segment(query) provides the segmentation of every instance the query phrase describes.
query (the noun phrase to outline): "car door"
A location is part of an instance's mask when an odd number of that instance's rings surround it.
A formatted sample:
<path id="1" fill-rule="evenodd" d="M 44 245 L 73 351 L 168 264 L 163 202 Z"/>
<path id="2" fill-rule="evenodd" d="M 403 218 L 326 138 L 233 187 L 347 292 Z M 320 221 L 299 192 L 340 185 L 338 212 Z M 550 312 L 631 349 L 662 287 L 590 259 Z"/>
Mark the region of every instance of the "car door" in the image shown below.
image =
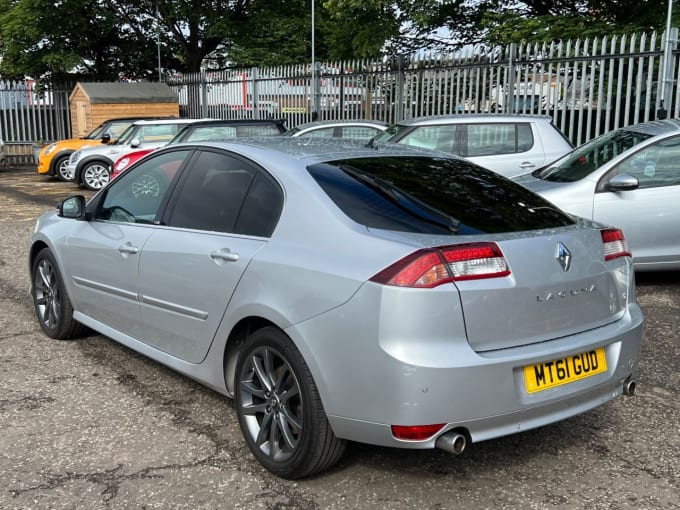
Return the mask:
<path id="1" fill-rule="evenodd" d="M 260 169 L 245 159 L 223 152 L 203 150 L 192 160 L 169 203 L 168 210 L 163 220 L 164 227 L 155 231 L 145 245 L 140 260 L 139 291 L 144 329 L 140 338 L 145 342 L 180 359 L 198 364 L 207 353 L 231 297 L 251 259 L 266 243 L 281 211 L 283 196 L 277 184 Z"/>
<path id="2" fill-rule="evenodd" d="M 66 274 L 73 274 L 73 300 L 82 313 L 106 326 L 134 337 L 138 336 L 140 329 L 139 319 L 138 284 L 139 257 L 142 249 L 155 228 L 154 223 L 174 175 L 167 172 L 167 168 L 178 169 L 190 151 L 176 151 L 146 162 L 128 173 L 122 175 L 104 191 L 98 200 L 91 220 L 80 222 L 79 229 L 70 236 L 65 245 L 63 258 L 67 267 Z"/>
<path id="3" fill-rule="evenodd" d="M 594 199 L 593 219 L 622 228 L 634 257 L 636 264 L 674 262 L 680 261 L 680 210 L 677 203 L 680 193 L 680 137 L 673 137 L 645 147 L 630 156 L 620 163 L 599 183 Z M 612 176 L 621 173 L 630 174 L 638 179 L 640 185 L 637 189 L 615 192 L 606 190 L 606 184 Z"/>
<path id="4" fill-rule="evenodd" d="M 513 177 L 530 172 L 544 165 L 545 155 L 540 139 L 534 131 L 535 127 L 532 123 L 520 123 L 508 122 L 506 123 L 491 123 L 467 124 L 461 155 L 473 162 L 507 177 Z"/>

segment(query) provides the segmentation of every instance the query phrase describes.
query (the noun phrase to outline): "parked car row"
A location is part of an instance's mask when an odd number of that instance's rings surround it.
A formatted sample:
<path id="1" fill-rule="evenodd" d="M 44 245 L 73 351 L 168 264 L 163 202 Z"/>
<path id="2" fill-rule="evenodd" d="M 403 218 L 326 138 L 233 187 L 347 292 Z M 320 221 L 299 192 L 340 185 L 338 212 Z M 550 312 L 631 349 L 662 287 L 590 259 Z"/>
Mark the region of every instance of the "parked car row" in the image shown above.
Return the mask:
<path id="1" fill-rule="evenodd" d="M 610 132 L 574 149 L 548 116 L 532 115 L 455 115 L 429 117 L 405 120 L 391 126 L 381 122 L 364 120 L 338 120 L 307 123 L 286 131 L 284 120 L 141 119 L 135 118 L 113 119 L 104 123 L 83 139 L 61 141 L 45 147 L 39 157 L 38 172 L 77 182 L 89 189 L 96 191 L 148 153 L 166 144 L 274 135 L 326 139 L 351 139 L 377 146 L 384 143 L 396 143 L 455 154 L 512 179 L 540 194 L 567 212 L 623 228 L 634 256 L 636 270 L 680 269 L 680 231 L 674 228 L 680 218 L 680 210 L 673 207 L 673 197 L 680 189 L 680 174 L 673 162 L 680 147 L 680 125 L 674 120 L 644 123 Z"/>
<path id="2" fill-rule="evenodd" d="M 149 117 L 127 117 L 110 119 L 102 123 L 84 137 L 80 138 L 61 140 L 47 145 L 39 153 L 37 170 L 38 174 L 54 176 L 62 180 L 70 180 L 67 171 L 68 162 L 71 154 L 77 150 L 89 146 L 93 146 L 115 142 L 126 129 L 135 121 L 147 119 Z"/>

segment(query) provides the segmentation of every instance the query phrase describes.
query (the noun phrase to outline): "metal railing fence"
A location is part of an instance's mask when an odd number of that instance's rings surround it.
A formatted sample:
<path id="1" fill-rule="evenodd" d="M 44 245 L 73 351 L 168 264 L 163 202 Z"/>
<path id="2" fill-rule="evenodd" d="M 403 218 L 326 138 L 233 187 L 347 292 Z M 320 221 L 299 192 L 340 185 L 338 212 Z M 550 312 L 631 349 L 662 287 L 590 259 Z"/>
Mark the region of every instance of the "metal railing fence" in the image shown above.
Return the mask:
<path id="1" fill-rule="evenodd" d="M 71 137 L 71 128 L 69 104 L 69 91 L 57 87 L 41 90 L 30 80 L 23 82 L 0 81 L 0 140 L 3 140 L 5 157 L 8 163 L 32 163 L 36 149 L 45 143 Z"/>
<path id="2" fill-rule="evenodd" d="M 630 124 L 655 119 L 662 105 L 668 116 L 678 116 L 680 104 L 677 82 L 679 61 L 676 57 L 677 31 L 674 27 L 667 39 L 655 33 L 617 36 L 539 44 L 510 45 L 491 49 L 476 47 L 449 54 L 399 56 L 392 59 L 318 63 L 313 74 L 310 64 L 264 68 L 239 68 L 188 75 L 168 76 L 166 81 L 177 91 L 184 115 L 234 118 L 246 116 L 287 118 L 289 126 L 316 119 L 360 118 L 384 120 L 390 122 L 415 116 L 497 112 L 549 115 L 576 146 L 607 131 Z M 671 42 L 669 66 L 664 76 L 664 40 Z M 663 106 L 659 100 L 664 82 L 670 89 L 669 99 Z"/>
<path id="3" fill-rule="evenodd" d="M 496 112 L 548 115 L 575 145 L 622 126 L 667 116 L 676 118 L 680 113 L 680 89 L 677 85 L 680 61 L 677 57 L 678 29 L 672 28 L 669 34 L 636 34 L 538 44 L 513 44 L 496 48 L 472 47 L 453 53 L 316 63 L 314 69 L 307 63 L 285 66 L 214 70 L 188 75 L 167 75 L 164 80 L 177 92 L 182 117 L 191 118 L 285 118 L 289 127 L 311 120 L 361 118 L 393 122 L 406 118 L 428 115 L 474 114 Z M 0 82 L 0 136 L 11 147 L 65 138 L 70 134 L 68 91 L 54 89 L 37 96 L 32 87 Z"/>

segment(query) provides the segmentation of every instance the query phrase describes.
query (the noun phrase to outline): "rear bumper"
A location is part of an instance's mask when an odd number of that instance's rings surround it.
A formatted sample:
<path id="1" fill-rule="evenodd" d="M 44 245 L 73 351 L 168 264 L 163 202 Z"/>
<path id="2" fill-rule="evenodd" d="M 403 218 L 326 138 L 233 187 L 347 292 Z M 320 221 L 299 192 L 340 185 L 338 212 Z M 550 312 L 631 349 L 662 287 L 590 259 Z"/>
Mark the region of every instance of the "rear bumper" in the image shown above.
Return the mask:
<path id="1" fill-rule="evenodd" d="M 424 441 L 405 441 L 394 438 L 389 424 L 375 423 L 335 416 L 327 416 L 336 436 L 370 444 L 411 449 L 430 449 L 435 448 L 436 439 L 446 431 L 463 429 L 468 433 L 472 442 L 477 442 L 518 433 L 554 423 L 593 409 L 621 395 L 624 381 L 620 380 L 613 383 L 599 385 L 590 391 L 548 404 L 524 409 L 507 414 L 465 421 L 449 422 L 436 436 Z"/>
<path id="2" fill-rule="evenodd" d="M 549 424 L 597 407 L 621 394 L 624 382 L 636 370 L 643 332 L 643 315 L 637 303 L 629 303 L 623 316 L 613 323 L 566 337 L 524 346 L 479 353 L 472 350 L 467 342 L 462 317 L 439 297 L 410 312 L 407 317 L 381 317 L 379 308 L 370 305 L 375 299 L 369 286 L 364 286 L 354 298 L 345 305 L 288 330 L 310 366 L 321 395 L 328 418 L 337 436 L 350 440 L 386 446 L 418 449 L 433 448 L 437 437 L 418 442 L 398 440 L 392 436 L 390 425 L 411 425 L 446 424 L 438 435 L 452 429 L 465 428 L 473 442 L 485 440 Z M 532 394 L 526 391 L 522 367 L 587 352 L 600 347 L 606 349 L 607 372 Z M 363 320 L 349 319 L 362 316 Z"/>

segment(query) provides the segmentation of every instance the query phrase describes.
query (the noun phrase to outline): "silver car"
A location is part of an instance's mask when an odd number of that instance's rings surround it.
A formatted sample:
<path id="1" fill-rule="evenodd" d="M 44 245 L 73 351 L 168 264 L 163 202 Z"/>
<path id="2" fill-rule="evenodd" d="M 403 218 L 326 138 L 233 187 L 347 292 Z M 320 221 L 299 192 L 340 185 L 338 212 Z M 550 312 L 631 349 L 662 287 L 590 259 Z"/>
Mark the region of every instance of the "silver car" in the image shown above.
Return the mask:
<path id="1" fill-rule="evenodd" d="M 587 411 L 633 389 L 644 319 L 636 300 L 632 263 L 621 230 L 570 217 L 524 187 L 459 158 L 406 147 L 370 148 L 355 144 L 271 137 L 255 140 L 183 144 L 162 148 L 136 163 L 86 203 L 82 196 L 70 197 L 37 221 L 29 256 L 32 298 L 40 325 L 47 336 L 60 339 L 75 337 L 85 325 L 236 400 L 235 409 L 247 445 L 260 463 L 275 474 L 293 479 L 322 471 L 340 459 L 348 440 L 400 448 L 463 451 L 468 444 L 535 428 Z"/>
<path id="2" fill-rule="evenodd" d="M 184 125 L 197 122 L 202 119 L 168 119 L 164 120 L 138 120 L 131 124 L 120 136 L 116 141 L 110 144 L 102 144 L 84 147 L 74 152 L 70 156 L 63 176 L 63 180 L 76 182 L 93 191 L 99 190 L 110 181 L 112 173 L 112 166 L 118 159 L 127 154 L 140 149 L 161 147 L 170 141 Z"/>
<path id="3" fill-rule="evenodd" d="M 548 116 L 513 114 L 458 114 L 446 116 L 432 116 L 407 119 L 399 122 L 380 134 L 373 140 L 373 144 L 391 142 L 442 151 L 458 155 L 507 177 L 514 177 L 545 166 L 570 151 L 573 146 Z"/>
<path id="4" fill-rule="evenodd" d="M 665 120 L 638 124 L 618 129 L 593 139 L 544 169 L 516 178 L 518 182 L 535 191 L 568 212 L 608 224 L 615 224 L 624 231 L 634 258 L 635 270 L 643 271 L 680 269 L 680 207 L 677 202 L 680 195 L 680 120 Z"/>

